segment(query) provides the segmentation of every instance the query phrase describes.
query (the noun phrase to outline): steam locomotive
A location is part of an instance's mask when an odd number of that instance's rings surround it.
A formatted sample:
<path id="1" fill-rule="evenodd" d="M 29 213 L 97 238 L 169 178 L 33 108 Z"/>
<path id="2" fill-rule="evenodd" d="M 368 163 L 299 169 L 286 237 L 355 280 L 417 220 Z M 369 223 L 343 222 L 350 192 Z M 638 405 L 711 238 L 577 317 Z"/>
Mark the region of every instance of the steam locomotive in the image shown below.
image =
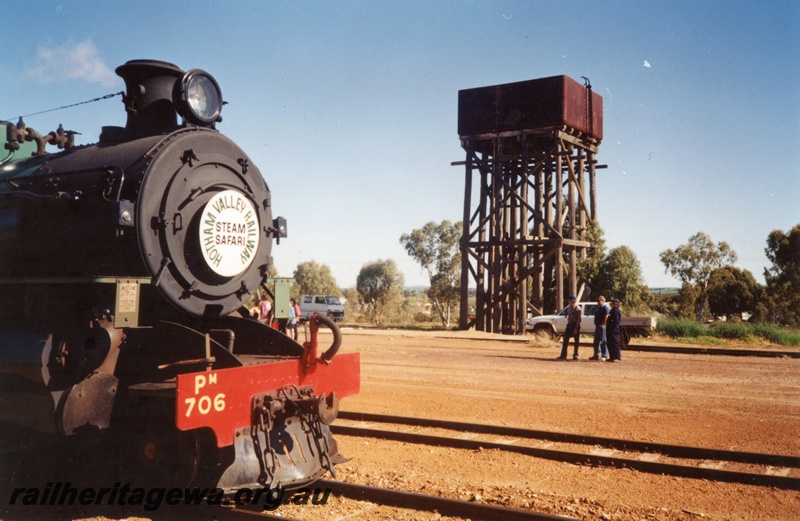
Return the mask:
<path id="1" fill-rule="evenodd" d="M 272 263 L 272 243 L 286 236 L 286 220 L 272 215 L 271 192 L 258 169 L 239 146 L 216 130 L 223 104 L 220 86 L 210 74 L 198 69 L 185 71 L 168 62 L 134 59 L 115 69 L 127 86 L 121 97 L 128 117 L 125 127 L 103 127 L 98 144 L 75 146 L 73 131 L 59 130 L 43 135 L 19 123 L 2 122 L 6 136 L 0 155 L 0 426 L 4 432 L 37 432 L 60 440 L 46 449 L 61 452 L 60 468 L 102 467 L 104 479 L 153 485 L 217 487 L 227 492 L 244 487 L 302 487 L 329 471 L 342 459 L 328 427 L 338 414 L 338 399 L 359 392 L 360 364 L 358 353 L 336 354 L 342 339 L 334 323 L 322 316 L 311 321 L 311 336 L 302 344 L 251 318 L 243 305 L 263 286 Z M 321 324 L 334 330 L 334 344 L 322 354 L 317 354 L 316 330 Z M 48 153 L 45 146 L 56 145 L 61 151 Z"/>

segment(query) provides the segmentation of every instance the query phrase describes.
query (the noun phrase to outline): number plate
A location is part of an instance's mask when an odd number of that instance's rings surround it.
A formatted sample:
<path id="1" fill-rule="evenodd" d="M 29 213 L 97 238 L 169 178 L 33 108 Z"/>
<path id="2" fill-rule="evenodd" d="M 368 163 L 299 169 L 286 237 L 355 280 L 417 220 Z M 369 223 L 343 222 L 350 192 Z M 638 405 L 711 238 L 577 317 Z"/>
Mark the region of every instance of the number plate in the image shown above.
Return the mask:
<path id="1" fill-rule="evenodd" d="M 360 353 L 337 354 L 329 365 L 318 364 L 312 373 L 304 375 L 300 360 L 293 360 L 249 366 L 177 375 L 176 424 L 179 429 L 186 430 L 207 427 L 215 431 L 218 448 L 233 444 L 234 430 L 251 425 L 251 400 L 254 395 L 278 391 L 286 385 L 312 386 L 317 396 L 335 391 L 340 398 L 356 394 L 360 391 Z"/>

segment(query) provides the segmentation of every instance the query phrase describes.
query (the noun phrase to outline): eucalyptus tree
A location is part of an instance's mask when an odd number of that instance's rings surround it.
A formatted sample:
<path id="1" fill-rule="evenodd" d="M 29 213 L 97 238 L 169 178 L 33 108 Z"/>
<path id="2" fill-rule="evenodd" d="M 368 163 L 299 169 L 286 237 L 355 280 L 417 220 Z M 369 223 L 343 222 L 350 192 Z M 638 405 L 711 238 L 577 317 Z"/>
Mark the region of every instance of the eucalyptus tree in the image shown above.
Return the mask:
<path id="1" fill-rule="evenodd" d="M 427 294 L 443 325 L 449 328 L 452 309 L 460 299 L 461 256 L 459 247 L 462 230 L 462 222 L 451 223 L 448 219 L 438 224 L 433 221 L 429 222 L 419 229 L 415 229 L 409 234 L 403 234 L 400 238 L 400 242 L 405 248 L 408 254 L 421 265 L 428 275 L 430 284 Z"/>
<path id="2" fill-rule="evenodd" d="M 765 252 L 772 264 L 770 268 L 765 269 L 765 277 L 769 296 L 772 319 L 777 322 L 793 326 L 800 326 L 800 224 L 796 224 L 790 231 L 773 230 L 768 237 Z"/>
<path id="3" fill-rule="evenodd" d="M 329 267 L 324 264 L 320 264 L 313 260 L 299 263 L 293 274 L 294 282 L 292 289 L 292 296 L 297 297 L 310 294 L 341 296 L 341 290 Z"/>
<path id="4" fill-rule="evenodd" d="M 678 278 L 683 282 L 693 284 L 700 289 L 695 308 L 698 322 L 702 322 L 705 312 L 709 282 L 714 271 L 724 266 L 734 264 L 737 260 L 737 255 L 726 242 L 722 241 L 715 244 L 708 235 L 702 232 L 698 233 L 690 237 L 687 243 L 679 246 L 675 250 L 669 249 L 660 253 L 660 259 L 665 267 L 665 271 Z"/>
<path id="5" fill-rule="evenodd" d="M 366 310 L 367 314 L 372 321 L 379 325 L 384 323 L 393 310 L 397 308 L 402 300 L 404 279 L 395 262 L 391 259 L 379 260 L 365 263 L 358 274 L 356 288 L 358 292 L 360 301 Z"/>
<path id="6" fill-rule="evenodd" d="M 644 282 L 640 262 L 631 248 L 623 245 L 610 250 L 601 263 L 592 288 L 593 293 L 604 294 L 607 299 L 614 298 L 620 299 L 628 309 L 633 310 L 646 308 L 649 303 L 649 289 Z"/>

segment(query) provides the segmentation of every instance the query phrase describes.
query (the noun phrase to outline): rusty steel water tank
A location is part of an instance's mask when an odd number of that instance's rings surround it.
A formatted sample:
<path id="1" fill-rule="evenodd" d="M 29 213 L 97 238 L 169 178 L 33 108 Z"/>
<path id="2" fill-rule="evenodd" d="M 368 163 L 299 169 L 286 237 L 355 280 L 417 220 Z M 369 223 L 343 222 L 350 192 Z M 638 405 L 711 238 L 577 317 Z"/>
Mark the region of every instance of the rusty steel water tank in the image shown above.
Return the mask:
<path id="1" fill-rule="evenodd" d="M 563 128 L 576 130 L 598 140 L 603 139 L 603 98 L 589 87 L 580 84 L 566 75 L 555 76 L 506 84 L 459 90 L 458 119 L 458 134 L 462 137 L 546 128 Z"/>

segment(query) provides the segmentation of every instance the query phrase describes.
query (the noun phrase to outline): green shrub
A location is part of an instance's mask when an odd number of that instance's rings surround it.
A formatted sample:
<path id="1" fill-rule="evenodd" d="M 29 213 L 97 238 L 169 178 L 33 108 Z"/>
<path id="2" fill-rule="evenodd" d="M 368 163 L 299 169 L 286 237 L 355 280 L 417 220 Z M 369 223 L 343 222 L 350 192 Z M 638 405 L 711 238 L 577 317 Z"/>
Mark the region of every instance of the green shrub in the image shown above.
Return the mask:
<path id="1" fill-rule="evenodd" d="M 672 338 L 688 338 L 700 340 L 705 337 L 734 340 L 745 340 L 757 338 L 765 340 L 775 344 L 786 346 L 800 346 L 800 331 L 762 323 L 753 324 L 740 322 L 726 322 L 716 323 L 709 326 L 704 326 L 690 319 L 678 318 L 659 318 L 656 331 Z"/>
<path id="2" fill-rule="evenodd" d="M 429 314 L 430 313 L 420 312 L 415 313 L 413 318 L 415 323 L 427 323 L 432 322 L 436 319 Z"/>
<path id="3" fill-rule="evenodd" d="M 705 328 L 693 320 L 685 318 L 659 318 L 655 332 L 663 334 L 672 338 L 696 338 L 707 334 Z"/>
<path id="4" fill-rule="evenodd" d="M 723 322 L 714 324 L 709 327 L 708 334 L 713 337 L 738 340 L 744 340 L 750 337 L 755 336 L 752 327 L 744 323 Z"/>
<path id="5" fill-rule="evenodd" d="M 793 329 L 789 329 L 773 325 L 759 323 L 750 326 L 753 335 L 763 338 L 769 341 L 780 345 L 791 346 L 800 346 L 800 331 Z"/>

